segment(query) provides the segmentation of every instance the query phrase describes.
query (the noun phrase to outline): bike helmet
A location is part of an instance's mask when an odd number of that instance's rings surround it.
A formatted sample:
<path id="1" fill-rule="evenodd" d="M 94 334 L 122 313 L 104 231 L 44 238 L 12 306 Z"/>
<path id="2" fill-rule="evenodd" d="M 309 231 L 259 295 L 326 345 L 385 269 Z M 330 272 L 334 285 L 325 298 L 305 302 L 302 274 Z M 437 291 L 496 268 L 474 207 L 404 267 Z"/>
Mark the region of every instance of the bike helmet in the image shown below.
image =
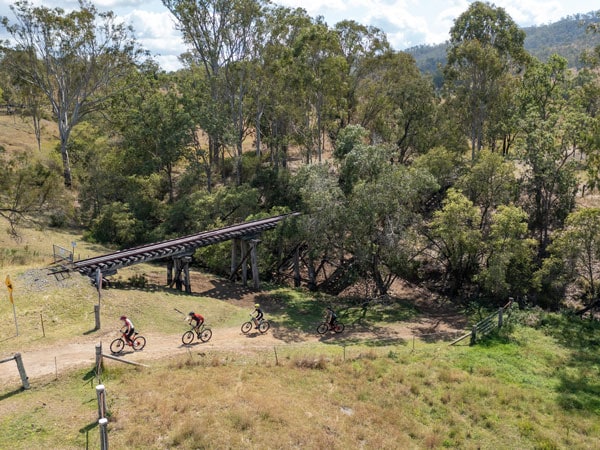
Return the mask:
<path id="1" fill-rule="evenodd" d="M 124 315 L 123 314 L 120 318 L 120 320 L 125 320 L 128 318 Z"/>
<path id="2" fill-rule="evenodd" d="M 253 306 L 255 306 L 255 308 L 259 308 L 260 306 L 261 305 L 257 303 Z"/>
<path id="3" fill-rule="evenodd" d="M 192 316 L 195 314 L 192 310 L 190 313 L 189 311 L 189 314 L 187 315 Z"/>

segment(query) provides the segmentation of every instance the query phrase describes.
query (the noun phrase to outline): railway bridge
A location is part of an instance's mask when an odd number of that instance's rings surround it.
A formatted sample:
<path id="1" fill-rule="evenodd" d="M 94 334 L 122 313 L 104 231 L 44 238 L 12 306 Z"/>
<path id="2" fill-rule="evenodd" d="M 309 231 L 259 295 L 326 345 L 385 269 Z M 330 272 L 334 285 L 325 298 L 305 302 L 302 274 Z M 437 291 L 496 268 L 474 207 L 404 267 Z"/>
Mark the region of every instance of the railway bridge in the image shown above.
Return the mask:
<path id="1" fill-rule="evenodd" d="M 156 243 L 149 244 L 86 259 L 71 262 L 68 267 L 63 266 L 59 269 L 51 270 L 52 274 L 67 271 L 76 271 L 83 275 L 87 275 L 99 285 L 104 276 L 116 274 L 119 269 L 136 264 L 159 260 L 167 260 L 167 284 L 171 286 L 176 285 L 177 289 L 185 288 L 186 292 L 191 293 L 189 273 L 189 265 L 193 254 L 198 248 L 230 240 L 232 241 L 231 277 L 241 270 L 242 283 L 247 284 L 248 260 L 250 264 L 254 288 L 259 289 L 259 281 L 257 248 L 262 232 L 273 229 L 281 222 L 289 218 L 300 215 L 296 212 L 263 219 L 259 219 Z"/>

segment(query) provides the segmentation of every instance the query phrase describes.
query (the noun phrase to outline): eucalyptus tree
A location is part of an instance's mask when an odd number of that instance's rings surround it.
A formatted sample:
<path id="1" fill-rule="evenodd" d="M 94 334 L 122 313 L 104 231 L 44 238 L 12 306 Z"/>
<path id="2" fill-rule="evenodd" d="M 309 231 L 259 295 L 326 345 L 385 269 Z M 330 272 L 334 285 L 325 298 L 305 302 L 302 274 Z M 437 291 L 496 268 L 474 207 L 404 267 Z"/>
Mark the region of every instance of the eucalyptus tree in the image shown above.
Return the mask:
<path id="1" fill-rule="evenodd" d="M 467 170 L 457 182 L 456 187 L 460 188 L 474 204 L 478 205 L 481 209 L 480 228 L 485 232 L 490 225 L 491 217 L 499 205 L 506 205 L 517 200 L 519 192 L 517 188 L 516 167 L 512 162 L 506 160 L 502 155 L 488 151 L 482 151 L 477 155 L 473 165 Z"/>
<path id="2" fill-rule="evenodd" d="M 339 129 L 343 129 L 348 125 L 357 123 L 356 118 L 358 105 L 365 99 L 359 99 L 357 90 L 362 80 L 370 74 L 369 61 L 391 50 L 386 34 L 377 27 L 364 25 L 352 20 L 344 20 L 335 24 L 334 29 L 339 36 L 341 51 L 347 62 L 346 68 L 348 72 L 344 78 L 347 85 L 345 107 L 345 111 L 339 110 Z M 330 137 L 335 140 L 337 136 L 336 130 L 331 131 L 335 134 Z"/>
<path id="3" fill-rule="evenodd" d="M 191 194 L 200 184 L 200 180 L 204 180 L 206 189 L 210 193 L 214 187 L 213 176 L 213 165 L 211 161 L 211 150 L 209 145 L 206 141 L 206 136 L 224 135 L 229 123 L 226 117 L 211 99 L 209 82 L 202 71 L 192 69 L 182 69 L 173 75 L 173 82 L 177 87 L 176 91 L 181 94 L 179 98 L 182 107 L 192 120 L 188 123 L 190 140 L 188 150 L 183 156 L 187 158 L 188 163 L 185 169 L 184 179 L 188 180 L 183 188 L 182 195 Z"/>
<path id="4" fill-rule="evenodd" d="M 342 261 L 349 256 L 343 249 L 343 238 L 346 228 L 345 221 L 341 219 L 347 216 L 347 205 L 345 196 L 338 183 L 337 179 L 325 164 L 303 165 L 291 182 L 300 198 L 300 208 L 304 213 L 298 219 L 298 229 L 296 237 L 299 242 L 304 242 L 306 246 L 304 261 L 308 269 L 309 287 L 312 291 L 317 288 L 317 278 L 322 269 L 324 263 L 328 261 Z"/>
<path id="5" fill-rule="evenodd" d="M 318 20 L 316 23 L 302 29 L 293 43 L 294 84 L 299 96 L 291 100 L 296 104 L 301 115 L 294 131 L 296 142 L 305 149 L 307 164 L 312 161 L 313 153 L 316 153 L 317 161 L 321 161 L 329 129 L 335 128 L 339 110 L 344 108 L 345 92 L 347 88 L 345 77 L 347 70 L 347 62 L 342 53 L 338 34 L 329 28 L 327 24 Z"/>
<path id="6" fill-rule="evenodd" d="M 471 4 L 467 10 L 458 17 L 450 31 L 450 39 L 447 54 L 447 63 L 444 69 L 446 84 L 454 104 L 464 113 L 465 125 L 471 142 L 472 158 L 482 147 L 485 140 L 484 131 L 495 102 L 502 90 L 501 82 L 507 73 L 517 73 L 528 60 L 528 56 L 524 48 L 525 33 L 516 24 L 503 8 L 499 8 L 484 2 L 476 1 Z"/>
<path id="7" fill-rule="evenodd" d="M 482 258 L 478 272 L 473 278 L 479 287 L 481 293 L 495 300 L 505 301 L 508 296 L 524 296 L 531 290 L 536 246 L 535 240 L 528 238 L 527 219 L 527 213 L 522 209 L 512 204 L 498 205 L 491 215 L 489 227 L 484 237 Z"/>
<path id="8" fill-rule="evenodd" d="M 537 279 L 541 282 L 557 285 L 562 283 L 563 288 L 570 284 L 576 286 L 581 298 L 586 305 L 597 301 L 600 290 L 600 273 L 598 269 L 600 261 L 600 208 L 582 208 L 570 213 L 565 222 L 565 226 L 554 235 L 551 244 L 548 248 L 549 255 L 537 275 Z M 550 280 L 551 276 L 555 280 Z"/>
<path id="9" fill-rule="evenodd" d="M 62 221 L 57 221 L 61 217 L 65 217 L 69 215 L 65 200 L 64 189 L 61 185 L 60 177 L 48 165 L 38 161 L 34 163 L 29 159 L 28 155 L 23 154 L 12 158 L 3 158 L 0 162 L 0 168 L 2 172 L 0 179 L 0 216 L 8 221 L 8 233 L 15 238 L 21 237 L 17 228 L 24 223 L 40 226 L 45 225 L 49 219 L 55 218 L 58 225 L 62 225 Z"/>
<path id="10" fill-rule="evenodd" d="M 419 233 L 421 222 L 421 205 L 440 187 L 433 175 L 422 166 L 410 168 L 390 162 L 395 150 L 391 145 L 367 145 L 368 131 L 357 125 L 350 125 L 339 132 L 334 154 L 339 165 L 339 185 L 344 193 L 347 206 L 343 221 L 345 231 L 339 235 L 344 254 L 353 255 L 355 272 L 374 282 L 378 294 L 385 294 L 396 277 L 414 280 L 423 246 Z"/>
<path id="11" fill-rule="evenodd" d="M 377 143 L 389 143 L 395 147 L 394 159 L 401 163 L 407 163 L 410 159 L 434 146 L 433 125 L 435 121 L 436 103 L 433 86 L 430 80 L 424 77 L 419 70 L 413 57 L 405 52 L 388 51 L 364 61 L 364 69 L 367 73 L 359 82 L 355 93 L 360 102 L 355 116 L 358 123 L 371 131 L 372 140 Z"/>
<path id="12" fill-rule="evenodd" d="M 171 76 L 161 73 L 155 65 L 149 64 L 131 74 L 130 83 L 133 87 L 113 105 L 113 120 L 118 130 L 123 153 L 122 171 L 129 175 L 146 177 L 156 174 L 163 178 L 164 194 L 170 204 L 176 199 L 176 186 L 175 173 L 179 171 L 179 166 L 194 142 L 194 124 L 192 114 L 185 108 L 179 88 Z"/>
<path id="13" fill-rule="evenodd" d="M 142 53 L 135 42 L 131 29 L 118 20 L 112 12 L 99 12 L 91 2 L 79 0 L 79 9 L 67 13 L 61 8 L 50 9 L 44 6 L 35 6 L 26 0 L 18 0 L 10 7 L 16 18 L 16 22 L 12 24 L 6 16 L 1 22 L 12 38 L 10 46 L 1 49 L 5 52 L 19 52 L 22 56 L 11 60 L 19 63 L 15 70 L 23 80 L 41 90 L 49 102 L 58 126 L 63 167 L 64 185 L 71 188 L 72 179 L 68 148 L 69 138 L 74 127 L 92 113 L 100 110 L 114 94 L 114 86 L 121 86 L 117 81 L 123 78 Z"/>
<path id="14" fill-rule="evenodd" d="M 379 295 L 386 294 L 392 283 L 398 278 L 412 281 L 417 280 L 424 247 L 420 231 L 423 220 L 419 212 L 421 206 L 439 187 L 432 175 L 423 170 L 396 164 L 390 164 L 388 159 L 378 159 L 381 163 L 379 168 L 375 168 L 371 158 L 373 152 L 366 146 L 358 145 L 345 158 L 370 162 L 370 170 L 364 171 L 357 164 L 353 164 L 354 168 L 359 171 L 358 178 L 347 198 L 347 214 L 341 219 L 345 224 L 346 232 L 343 237 L 344 251 L 353 256 L 355 270 L 364 277 L 373 281 Z"/>
<path id="15" fill-rule="evenodd" d="M 185 41 L 191 48 L 190 61 L 203 69 L 210 88 L 211 98 L 217 112 L 228 111 L 236 150 L 236 174 L 237 182 L 241 182 L 240 178 L 242 143 L 245 134 L 246 116 L 244 110 L 250 82 L 249 73 L 252 69 L 251 61 L 255 54 L 255 47 L 263 40 L 259 30 L 269 1 L 260 0 L 163 0 L 163 3 L 174 16 Z M 221 133 L 217 134 L 209 133 L 210 160 L 212 164 L 217 163 L 226 137 Z"/>
<path id="16" fill-rule="evenodd" d="M 456 189 L 450 187 L 443 202 L 442 208 L 434 213 L 433 218 L 425 231 L 430 243 L 430 257 L 440 263 L 443 269 L 445 286 L 451 295 L 457 294 L 464 285 L 472 281 L 478 272 L 483 246 L 483 237 L 479 226 L 480 210 L 466 196 Z"/>
<path id="17" fill-rule="evenodd" d="M 520 124 L 523 134 L 522 140 L 524 169 L 521 185 L 524 193 L 523 206 L 530 216 L 529 226 L 538 239 L 540 256 L 543 257 L 552 231 L 561 228 L 564 220 L 575 206 L 575 197 L 578 188 L 576 152 L 582 141 L 582 124 L 586 122 L 586 117 L 572 101 L 571 76 L 564 58 L 554 55 L 546 63 L 536 62 L 529 67 L 523 77 L 523 83 L 520 93 L 523 111 L 523 118 Z"/>
<path id="18" fill-rule="evenodd" d="M 292 9 L 283 7 L 274 7 L 267 16 L 267 30 L 261 60 L 262 65 L 261 72 L 263 79 L 256 98 L 255 113 L 260 113 L 260 120 L 256 134 L 261 136 L 270 151 L 270 159 L 273 169 L 277 172 L 280 167 L 287 168 L 288 148 L 292 142 L 292 131 L 300 116 L 298 104 L 294 99 L 301 98 L 300 88 L 295 81 L 295 73 L 297 69 L 294 64 L 293 51 L 293 44 L 303 29 L 312 26 L 314 20 L 301 8 Z"/>
<path id="19" fill-rule="evenodd" d="M 24 118 L 30 118 L 33 126 L 34 132 L 39 150 L 41 150 L 42 126 L 42 119 L 48 117 L 50 113 L 46 99 L 46 97 L 41 89 L 37 86 L 27 82 L 19 73 L 19 69 L 23 64 L 18 60 L 26 56 L 21 52 L 11 52 L 5 55 L 0 62 L 0 69 L 1 77 L 0 85 L 4 87 L 4 92 L 0 91 L 2 98 L 10 105 L 16 106 L 12 114 L 17 114 Z"/>
<path id="20" fill-rule="evenodd" d="M 493 152 L 498 152 L 507 158 L 514 149 L 516 141 L 519 135 L 520 105 L 518 95 L 514 95 L 519 89 L 521 82 L 520 78 L 511 74 L 505 73 L 498 82 L 499 86 L 496 96 L 490 99 L 490 106 L 487 123 L 485 125 L 483 134 L 485 141 L 485 145 Z"/>
<path id="21" fill-rule="evenodd" d="M 586 66 L 577 72 L 575 80 L 575 100 L 587 117 L 586 125 L 582 127 L 581 131 L 583 139 L 582 150 L 586 157 L 587 182 L 586 186 L 593 190 L 600 187 L 600 76 L 597 69 L 600 67 L 600 45 L 594 49 L 594 56 L 585 55 Z"/>

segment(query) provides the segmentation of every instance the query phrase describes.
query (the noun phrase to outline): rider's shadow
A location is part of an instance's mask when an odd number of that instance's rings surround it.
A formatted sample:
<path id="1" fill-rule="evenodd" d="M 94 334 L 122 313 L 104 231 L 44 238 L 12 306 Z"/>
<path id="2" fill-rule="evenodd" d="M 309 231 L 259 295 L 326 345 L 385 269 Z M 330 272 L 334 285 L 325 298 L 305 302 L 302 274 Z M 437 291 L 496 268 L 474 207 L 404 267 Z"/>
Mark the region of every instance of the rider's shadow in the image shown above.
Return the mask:
<path id="1" fill-rule="evenodd" d="M 252 330 L 245 334 L 244 335 L 248 338 L 255 338 L 261 335 L 262 333 L 259 332 L 259 330 Z"/>
<path id="2" fill-rule="evenodd" d="M 339 335 L 333 334 L 333 333 L 331 334 L 327 334 L 320 336 L 319 341 L 324 342 L 330 341 L 339 340 Z"/>
<path id="3" fill-rule="evenodd" d="M 121 350 L 123 351 L 119 352 L 119 355 L 122 356 L 135 353 L 133 350 Z"/>
<path id="4" fill-rule="evenodd" d="M 180 348 L 191 348 L 199 345 L 203 343 L 201 342 L 192 342 L 194 343 L 186 344 L 180 344 Z"/>

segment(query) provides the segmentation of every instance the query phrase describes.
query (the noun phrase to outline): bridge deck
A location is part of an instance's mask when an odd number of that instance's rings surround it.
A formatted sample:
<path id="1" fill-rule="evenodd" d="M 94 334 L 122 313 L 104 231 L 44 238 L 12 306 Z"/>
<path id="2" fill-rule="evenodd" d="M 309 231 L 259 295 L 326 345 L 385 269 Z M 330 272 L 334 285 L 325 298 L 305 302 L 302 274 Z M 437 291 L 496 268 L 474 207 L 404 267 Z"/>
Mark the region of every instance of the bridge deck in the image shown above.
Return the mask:
<path id="1" fill-rule="evenodd" d="M 71 270 L 78 271 L 84 275 L 93 276 L 98 268 L 104 273 L 109 273 L 130 265 L 177 256 L 191 255 L 198 248 L 232 239 L 243 238 L 250 238 L 263 232 L 274 228 L 282 221 L 287 218 L 299 215 L 301 213 L 293 213 L 255 220 L 165 241 L 132 248 L 100 256 L 73 262 Z"/>

